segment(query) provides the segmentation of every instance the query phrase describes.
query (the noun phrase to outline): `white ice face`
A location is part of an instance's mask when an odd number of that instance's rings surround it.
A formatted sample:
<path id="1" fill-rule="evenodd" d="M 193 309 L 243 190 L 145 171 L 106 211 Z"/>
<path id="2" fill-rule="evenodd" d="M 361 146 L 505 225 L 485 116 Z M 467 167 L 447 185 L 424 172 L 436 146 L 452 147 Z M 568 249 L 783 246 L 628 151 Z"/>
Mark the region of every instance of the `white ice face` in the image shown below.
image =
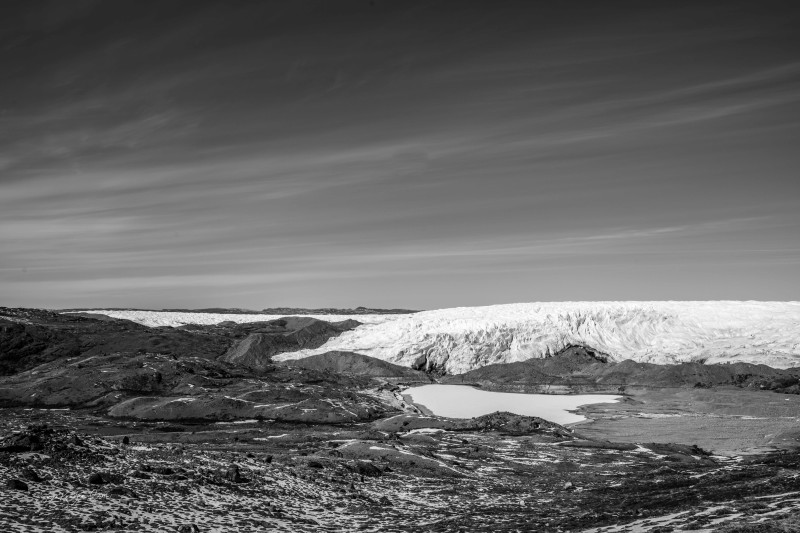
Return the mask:
<path id="1" fill-rule="evenodd" d="M 578 302 L 532 303 L 446 309 L 396 316 L 379 323 L 367 324 L 332 339 L 320 348 L 280 354 L 277 359 L 293 359 L 333 350 L 353 351 L 405 366 L 419 365 L 423 361 L 450 374 L 462 373 L 488 364 L 511 362 L 547 356 L 571 344 L 582 344 L 609 354 L 616 361 L 627 359 L 661 364 L 699 360 L 714 363 L 742 361 L 782 368 L 800 365 L 800 302 L 747 302 L 715 301 L 711 302 Z"/>
<path id="2" fill-rule="evenodd" d="M 626 359 L 662 364 L 698 360 L 714 363 L 740 361 L 766 364 L 777 369 L 800 365 L 800 302 L 748 302 L 715 301 L 711 302 L 576 302 L 530 303 L 434 310 L 405 315 L 322 315 L 314 317 L 325 321 L 356 320 L 365 324 L 330 340 L 320 348 L 280 354 L 276 359 L 296 359 L 332 350 L 353 351 L 409 367 L 424 361 L 451 374 L 462 373 L 488 364 L 520 361 L 552 354 L 571 344 L 582 344 L 604 352 L 617 361 Z M 273 315 L 192 313 L 149 311 L 95 311 L 152 326 L 175 326 L 183 324 L 215 324 L 223 321 L 250 322 L 280 318 Z"/>

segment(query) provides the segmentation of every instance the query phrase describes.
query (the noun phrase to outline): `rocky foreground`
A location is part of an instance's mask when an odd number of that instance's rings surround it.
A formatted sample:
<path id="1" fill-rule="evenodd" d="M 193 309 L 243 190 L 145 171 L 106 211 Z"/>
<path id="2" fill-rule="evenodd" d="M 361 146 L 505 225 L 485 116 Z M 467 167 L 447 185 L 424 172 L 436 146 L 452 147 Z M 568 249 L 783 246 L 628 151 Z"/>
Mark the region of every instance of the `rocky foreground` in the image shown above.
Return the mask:
<path id="1" fill-rule="evenodd" d="M 69 411 L 5 411 L 3 439 L 0 443 L 0 477 L 5 488 L 0 510 L 3 531 L 479 531 L 709 531 L 730 524 L 790 521 L 800 509 L 800 454 L 795 452 L 735 459 L 713 456 L 696 447 L 658 444 L 616 444 L 582 439 L 577 433 L 542 420 L 499 414 L 463 423 L 403 414 L 376 422 L 345 427 L 291 426 L 265 422 L 210 426 L 175 425 L 167 427 L 126 422 L 104 428 L 117 434 L 100 438 L 85 429 L 105 421 Z"/>
<path id="2" fill-rule="evenodd" d="M 320 345 L 358 324 L 293 317 L 260 322 L 152 328 L 124 320 L 21 309 L 0 309 L 0 422 L 0 531 L 592 531 L 798 531 L 796 514 L 800 509 L 800 452 L 792 424 L 800 422 L 785 398 L 795 398 L 796 372 L 753 365 L 649 365 L 613 362 L 589 347 L 572 347 L 545 360 L 484 368 L 463 376 L 436 376 L 351 352 L 325 353 L 295 361 L 275 362 L 273 355 Z M 462 421 L 424 415 L 400 395 L 406 384 L 430 383 L 436 379 L 472 382 L 501 390 L 553 387 L 567 390 L 628 388 L 624 404 L 604 407 L 604 427 L 561 426 L 542 419 L 499 413 Z M 729 418 L 736 427 L 769 428 L 769 417 L 780 418 L 785 435 L 757 453 L 720 455 L 715 448 L 699 448 L 693 435 L 673 431 L 674 441 L 634 431 L 644 410 L 650 422 L 686 414 L 699 404 L 675 404 L 671 391 L 723 398 L 728 405 L 741 393 L 765 410 Z M 634 392 L 649 387 L 658 392 L 661 410 L 655 410 L 654 396 Z M 624 417 L 625 429 L 607 432 Z"/>

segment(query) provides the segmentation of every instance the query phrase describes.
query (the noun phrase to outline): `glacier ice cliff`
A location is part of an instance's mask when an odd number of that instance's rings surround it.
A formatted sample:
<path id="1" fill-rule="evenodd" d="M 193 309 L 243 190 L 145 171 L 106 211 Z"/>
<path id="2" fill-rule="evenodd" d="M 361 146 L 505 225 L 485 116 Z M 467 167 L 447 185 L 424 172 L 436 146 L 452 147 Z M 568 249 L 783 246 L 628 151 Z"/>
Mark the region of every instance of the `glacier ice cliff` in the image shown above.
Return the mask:
<path id="1" fill-rule="evenodd" d="M 408 315 L 397 315 L 381 323 L 366 324 L 330 340 L 319 348 L 276 355 L 275 360 L 295 359 L 335 350 L 356 352 L 406 366 L 457 374 L 490 364 L 512 362 L 545 357 L 569 345 L 577 344 L 589 346 L 608 354 L 613 362 L 631 358 L 636 361 L 664 364 L 693 361 L 720 363 L 737 361 L 766 364 L 780 369 L 800 365 L 800 302 L 748 302 L 732 301 L 666 302 L 574 302 L 528 303 L 434 310 Z"/>

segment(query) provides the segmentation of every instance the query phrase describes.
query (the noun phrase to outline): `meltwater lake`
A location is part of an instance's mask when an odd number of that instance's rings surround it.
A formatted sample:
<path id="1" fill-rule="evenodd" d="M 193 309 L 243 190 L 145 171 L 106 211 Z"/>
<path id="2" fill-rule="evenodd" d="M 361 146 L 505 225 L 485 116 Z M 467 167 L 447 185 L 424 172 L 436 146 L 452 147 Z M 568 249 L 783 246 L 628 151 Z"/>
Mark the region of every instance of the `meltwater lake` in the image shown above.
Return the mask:
<path id="1" fill-rule="evenodd" d="M 454 418 L 470 418 L 484 415 L 499 411 L 507 411 L 515 414 L 540 417 L 559 424 L 566 424 L 584 421 L 585 417 L 569 412 L 576 409 L 580 406 L 599 403 L 613 403 L 622 396 L 608 395 L 556 395 L 492 392 L 465 385 L 425 385 L 406 389 L 402 394 L 410 396 L 414 404 L 420 404 L 436 415 Z"/>

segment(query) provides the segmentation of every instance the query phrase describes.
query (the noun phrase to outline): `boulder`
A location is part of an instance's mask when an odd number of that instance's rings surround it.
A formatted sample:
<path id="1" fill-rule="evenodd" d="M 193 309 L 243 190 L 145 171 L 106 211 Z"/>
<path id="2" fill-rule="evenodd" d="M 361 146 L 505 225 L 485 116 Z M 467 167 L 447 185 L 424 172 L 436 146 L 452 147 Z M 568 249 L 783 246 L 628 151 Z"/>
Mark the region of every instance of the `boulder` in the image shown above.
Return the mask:
<path id="1" fill-rule="evenodd" d="M 21 473 L 24 478 L 30 481 L 38 483 L 45 481 L 36 471 L 29 467 L 24 469 L 23 469 Z"/>
<path id="2" fill-rule="evenodd" d="M 9 479 L 6 483 L 6 487 L 11 490 L 29 491 L 28 486 L 25 482 L 20 480 L 16 479 Z"/>
<path id="3" fill-rule="evenodd" d="M 231 464 L 224 474 L 224 478 L 229 481 L 235 483 L 247 483 L 249 480 L 243 477 L 241 474 L 239 466 L 235 464 Z"/>
<path id="4" fill-rule="evenodd" d="M 112 483 L 115 484 L 121 484 L 123 481 L 123 476 L 120 474 L 114 474 L 106 472 L 94 472 L 90 474 L 87 480 L 89 484 L 94 485 L 100 485 Z"/>
<path id="5" fill-rule="evenodd" d="M 356 461 L 354 467 L 354 471 L 358 474 L 362 476 L 373 477 L 379 477 L 384 473 L 381 469 L 373 463 L 369 461 Z"/>
<path id="6" fill-rule="evenodd" d="M 126 487 L 118 486 L 109 489 L 108 494 L 112 496 L 123 496 L 131 498 L 138 498 L 138 496 L 133 490 Z"/>

